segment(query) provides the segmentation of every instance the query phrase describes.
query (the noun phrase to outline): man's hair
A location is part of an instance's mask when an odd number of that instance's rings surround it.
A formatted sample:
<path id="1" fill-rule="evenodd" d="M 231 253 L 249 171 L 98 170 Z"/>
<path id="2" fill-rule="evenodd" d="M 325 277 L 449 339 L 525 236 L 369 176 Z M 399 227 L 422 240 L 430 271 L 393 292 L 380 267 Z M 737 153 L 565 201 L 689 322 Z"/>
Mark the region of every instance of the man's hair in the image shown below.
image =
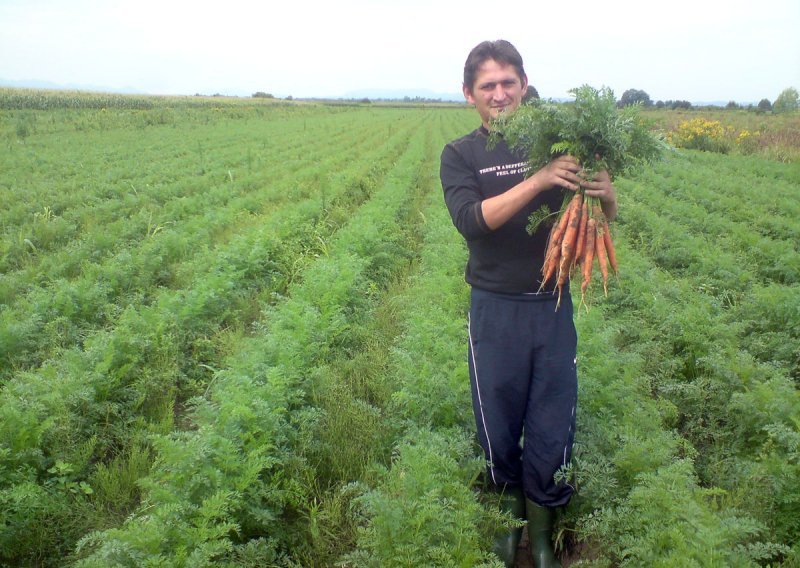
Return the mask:
<path id="1" fill-rule="evenodd" d="M 522 57 L 514 46 L 509 42 L 505 40 L 498 40 L 494 41 L 483 41 L 472 49 L 467 58 L 464 68 L 464 86 L 471 92 L 473 88 L 476 76 L 481 65 L 488 60 L 492 60 L 505 65 L 512 65 L 515 69 L 521 81 L 527 78 L 523 66 Z"/>

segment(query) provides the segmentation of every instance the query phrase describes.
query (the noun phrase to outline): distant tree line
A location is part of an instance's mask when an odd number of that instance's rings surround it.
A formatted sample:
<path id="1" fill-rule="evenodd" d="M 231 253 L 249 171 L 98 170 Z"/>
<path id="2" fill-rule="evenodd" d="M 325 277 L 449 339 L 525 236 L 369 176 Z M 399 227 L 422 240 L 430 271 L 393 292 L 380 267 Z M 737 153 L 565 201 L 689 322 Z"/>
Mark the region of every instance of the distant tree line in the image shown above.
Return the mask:
<path id="1" fill-rule="evenodd" d="M 800 108 L 800 95 L 796 88 L 791 87 L 783 90 L 773 102 L 766 98 L 762 99 L 757 105 L 749 104 L 740 104 L 735 101 L 729 101 L 723 108 L 733 110 L 743 109 L 759 112 L 773 112 L 777 113 L 795 111 Z M 691 102 L 684 100 L 660 100 L 653 102 L 645 90 L 631 88 L 623 92 L 617 104 L 620 108 L 638 103 L 646 108 L 654 107 L 658 109 L 690 109 L 694 108 Z M 443 102 L 441 98 L 415 97 L 406 96 L 401 99 L 370 99 L 366 97 L 358 99 L 346 99 L 346 102 L 359 103 L 363 104 L 375 101 L 383 102 L 424 103 L 439 103 Z M 527 90 L 523 98 L 526 101 L 540 98 L 538 91 L 533 85 L 528 85 Z M 261 91 L 252 94 L 252 98 L 263 98 L 272 99 L 276 98 L 273 94 Z M 285 100 L 293 100 L 293 96 L 287 96 Z M 216 93 L 214 96 L 223 96 Z"/>
<path id="2" fill-rule="evenodd" d="M 670 100 L 664 101 L 658 100 L 654 105 L 656 108 L 663 109 L 665 108 L 674 110 L 679 109 L 690 109 L 694 106 L 689 101 L 683 100 Z"/>
<path id="3" fill-rule="evenodd" d="M 796 88 L 790 87 L 780 93 L 773 104 L 767 97 L 763 99 L 756 105 L 741 105 L 733 101 L 728 102 L 724 108 L 733 110 L 738 109 L 754 110 L 758 112 L 789 112 L 798 110 L 800 106 L 800 95 Z M 694 106 L 687 100 L 677 100 L 657 101 L 653 103 L 650 97 L 645 91 L 638 89 L 628 89 L 623 93 L 618 102 L 618 106 L 623 107 L 635 104 L 639 104 L 646 108 L 654 106 L 659 109 L 690 109 Z"/>

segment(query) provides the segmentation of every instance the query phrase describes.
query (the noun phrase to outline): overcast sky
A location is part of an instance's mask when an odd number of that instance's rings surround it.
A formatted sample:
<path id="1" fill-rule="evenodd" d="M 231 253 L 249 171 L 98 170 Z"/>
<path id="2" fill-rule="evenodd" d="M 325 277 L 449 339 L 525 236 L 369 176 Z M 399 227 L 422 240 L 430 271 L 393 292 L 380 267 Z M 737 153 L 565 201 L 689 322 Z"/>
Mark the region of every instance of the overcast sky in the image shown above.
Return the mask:
<path id="1" fill-rule="evenodd" d="M 181 0 L 0 0 L 0 80 L 38 80 L 162 94 L 250 94 L 261 90 L 283 97 L 342 96 L 359 89 L 425 89 L 442 93 L 460 93 L 464 60 L 471 47 L 485 39 L 507 38 L 521 51 L 531 84 L 546 98 L 566 97 L 568 89 L 584 84 L 612 87 L 618 97 L 628 88 L 644 89 L 653 100 L 757 102 L 765 97 L 773 101 L 785 87 L 800 88 L 800 0 L 665 0 L 661 2 L 582 0 L 540 2 L 529 0 L 439 2 L 435 0 L 263 0 L 256 2 L 221 0 L 210 2 Z"/>

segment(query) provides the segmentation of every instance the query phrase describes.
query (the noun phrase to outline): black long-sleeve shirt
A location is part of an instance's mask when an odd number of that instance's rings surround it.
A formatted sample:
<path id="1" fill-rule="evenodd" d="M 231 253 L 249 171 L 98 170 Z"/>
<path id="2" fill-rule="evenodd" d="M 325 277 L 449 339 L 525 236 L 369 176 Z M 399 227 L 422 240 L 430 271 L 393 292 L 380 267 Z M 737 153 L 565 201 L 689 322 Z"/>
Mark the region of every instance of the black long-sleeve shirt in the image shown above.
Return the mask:
<path id="1" fill-rule="evenodd" d="M 488 132 L 483 126 L 471 133 L 447 144 L 441 153 L 440 175 L 446 203 L 455 226 L 466 240 L 469 256 L 465 274 L 466 281 L 471 285 L 479 288 L 502 293 L 533 293 L 540 289 L 541 271 L 550 224 L 542 224 L 532 236 L 526 232 L 529 215 L 546 203 L 553 213 L 560 208 L 564 195 L 558 188 L 542 192 L 498 229 L 490 230 L 482 216 L 481 201 L 503 193 L 523 180 L 528 166 L 523 156 L 513 153 L 501 139 L 491 151 L 487 150 Z M 552 283 L 546 290 L 552 290 Z"/>

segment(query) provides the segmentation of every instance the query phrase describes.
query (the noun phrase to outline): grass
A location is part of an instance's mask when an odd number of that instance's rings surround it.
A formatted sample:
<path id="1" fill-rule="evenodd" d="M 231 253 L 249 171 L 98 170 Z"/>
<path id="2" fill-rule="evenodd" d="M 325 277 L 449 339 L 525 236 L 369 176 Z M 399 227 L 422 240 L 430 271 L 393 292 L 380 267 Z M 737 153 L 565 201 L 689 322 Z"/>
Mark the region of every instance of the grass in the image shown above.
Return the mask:
<path id="1" fill-rule="evenodd" d="M 726 145 L 732 152 L 756 155 L 761 158 L 787 163 L 800 163 L 800 112 L 774 113 L 761 113 L 753 111 L 720 109 L 699 108 L 689 110 L 683 109 L 669 110 L 647 109 L 642 116 L 650 118 L 662 129 L 667 132 L 675 131 L 685 122 L 700 119 L 711 121 L 719 121 L 726 131 Z M 750 136 L 745 144 L 736 142 L 742 131 L 747 131 Z"/>

